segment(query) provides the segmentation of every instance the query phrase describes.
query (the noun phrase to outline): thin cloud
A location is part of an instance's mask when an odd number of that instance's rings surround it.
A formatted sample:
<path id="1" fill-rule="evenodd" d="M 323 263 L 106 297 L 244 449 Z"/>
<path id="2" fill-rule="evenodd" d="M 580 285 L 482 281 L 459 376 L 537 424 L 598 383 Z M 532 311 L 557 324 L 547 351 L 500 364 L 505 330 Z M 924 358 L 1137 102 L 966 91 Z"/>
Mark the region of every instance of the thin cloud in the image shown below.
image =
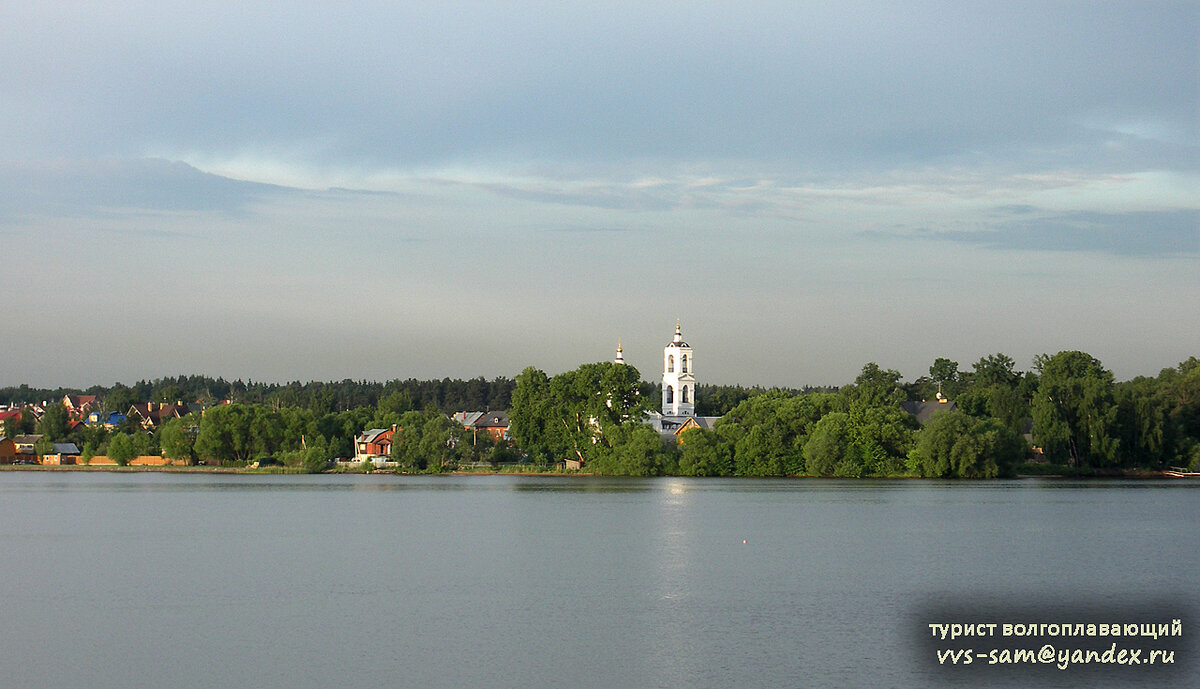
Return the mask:
<path id="1" fill-rule="evenodd" d="M 1101 253 L 1127 257 L 1167 257 L 1200 255 L 1200 211 L 1192 210 L 1115 213 L 1080 212 L 1033 219 L 1015 220 L 981 231 L 940 231 L 921 233 L 919 237 L 1004 250 Z"/>
<path id="2" fill-rule="evenodd" d="M 249 207 L 265 198 L 293 194 L 291 190 L 274 185 L 239 181 L 203 172 L 184 163 L 152 159 L 77 161 L 57 161 L 39 164 L 7 165 L 0 168 L 0 220 L 12 223 L 31 216 L 79 217 L 113 215 L 131 212 L 215 212 L 232 215 L 246 213 Z"/>
<path id="3" fill-rule="evenodd" d="M 562 226 L 541 230 L 544 232 L 558 234 L 596 235 L 615 234 L 631 234 L 638 231 L 630 228 L 606 227 Z"/>

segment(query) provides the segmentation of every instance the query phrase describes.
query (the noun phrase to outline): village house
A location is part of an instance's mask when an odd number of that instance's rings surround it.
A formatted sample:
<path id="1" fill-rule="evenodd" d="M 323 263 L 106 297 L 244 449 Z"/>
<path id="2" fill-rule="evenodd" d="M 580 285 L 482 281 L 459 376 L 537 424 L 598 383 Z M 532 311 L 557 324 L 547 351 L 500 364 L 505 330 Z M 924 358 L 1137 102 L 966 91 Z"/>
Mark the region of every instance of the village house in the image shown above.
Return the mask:
<path id="1" fill-rule="evenodd" d="M 394 424 L 390 429 L 368 429 L 355 438 L 355 461 L 360 463 L 369 460 L 376 464 L 390 459 L 391 448 L 395 434 L 398 429 Z"/>
<path id="2" fill-rule="evenodd" d="M 482 417 L 485 412 L 477 411 L 459 411 L 450 415 L 451 420 L 456 422 L 463 426 L 463 428 L 469 430 L 473 427 L 474 423 Z"/>
<path id="3" fill-rule="evenodd" d="M 682 445 L 682 434 L 686 431 L 692 429 L 697 429 L 708 430 L 712 429 L 714 423 L 722 417 L 708 416 L 695 416 L 687 418 L 674 432 L 674 435 Z"/>
<path id="4" fill-rule="evenodd" d="M 188 407 L 181 402 L 171 403 L 162 403 L 148 402 L 133 405 L 127 413 L 127 417 L 137 420 L 143 428 L 150 430 L 173 418 L 180 418 L 189 412 Z"/>
<path id="5" fill-rule="evenodd" d="M 934 415 L 943 412 L 957 410 L 957 405 L 945 397 L 939 390 L 934 401 L 905 401 L 900 404 L 901 409 L 915 418 L 918 423 L 923 426 L 928 423 Z"/>
<path id="6" fill-rule="evenodd" d="M 55 443 L 52 452 L 43 455 L 40 462 L 45 465 L 73 465 L 79 463 L 79 458 L 81 453 L 78 447 L 73 443 Z"/>
<path id="7" fill-rule="evenodd" d="M 67 410 L 70 417 L 74 420 L 81 420 L 91 411 L 96 404 L 97 398 L 95 395 L 64 395 L 63 404 Z"/>
<path id="8" fill-rule="evenodd" d="M 21 409 L 13 408 L 0 411 L 0 428 L 2 428 L 4 423 L 12 419 L 18 424 L 22 418 Z"/>
<path id="9" fill-rule="evenodd" d="M 486 434 L 494 442 L 508 440 L 509 420 L 507 411 L 488 411 L 484 412 L 472 411 L 461 411 L 451 415 L 452 420 L 462 425 L 465 430 L 472 431 L 473 440 L 481 434 Z"/>
<path id="10" fill-rule="evenodd" d="M 509 422 L 508 413 L 505 411 L 489 411 L 476 421 L 475 428 L 478 432 L 482 432 L 488 434 L 494 442 L 508 439 Z"/>
<path id="11" fill-rule="evenodd" d="M 0 464 L 13 464 L 17 458 L 17 453 L 15 444 L 12 439 L 6 437 L 0 436 Z"/>
<path id="12" fill-rule="evenodd" d="M 84 420 L 84 423 L 88 425 L 103 425 L 106 429 L 111 430 L 125 422 L 128 416 L 119 412 L 111 412 L 91 411 Z"/>
<path id="13" fill-rule="evenodd" d="M 40 434 L 25 434 L 13 436 L 17 458 L 23 463 L 37 463 L 38 460 L 35 445 L 44 437 Z"/>

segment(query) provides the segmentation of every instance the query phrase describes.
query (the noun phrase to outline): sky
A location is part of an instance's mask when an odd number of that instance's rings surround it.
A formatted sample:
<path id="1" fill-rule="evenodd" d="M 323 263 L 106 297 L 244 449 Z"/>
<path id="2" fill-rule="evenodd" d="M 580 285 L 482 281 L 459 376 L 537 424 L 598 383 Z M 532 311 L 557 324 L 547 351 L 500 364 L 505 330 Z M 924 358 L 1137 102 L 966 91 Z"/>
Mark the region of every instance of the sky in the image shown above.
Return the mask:
<path id="1" fill-rule="evenodd" d="M 514 376 L 531 364 L 552 374 L 612 357 L 619 339 L 628 362 L 654 381 L 677 319 L 694 351 L 698 382 L 789 387 L 846 384 L 870 361 L 915 380 L 940 356 L 967 370 L 984 355 L 1005 352 L 1025 371 L 1037 355 L 1079 349 L 1094 355 L 1121 380 L 1157 372 L 1200 353 L 1200 2 L 488 2 L 158 2 L 3 3 L 0 9 L 0 240 L 7 308 L 0 334 L 0 385 L 87 387 L 190 373 L 266 381 Z"/>

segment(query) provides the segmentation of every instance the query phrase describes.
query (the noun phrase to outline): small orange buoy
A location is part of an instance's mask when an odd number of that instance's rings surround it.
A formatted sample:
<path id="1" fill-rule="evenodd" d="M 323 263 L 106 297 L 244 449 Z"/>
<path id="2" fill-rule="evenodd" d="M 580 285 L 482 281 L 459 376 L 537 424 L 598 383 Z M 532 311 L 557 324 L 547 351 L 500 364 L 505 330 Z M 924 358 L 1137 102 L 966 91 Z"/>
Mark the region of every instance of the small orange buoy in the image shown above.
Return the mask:
<path id="1" fill-rule="evenodd" d="M 743 541 L 743 544 L 747 544 L 747 540 L 745 538 Z"/>

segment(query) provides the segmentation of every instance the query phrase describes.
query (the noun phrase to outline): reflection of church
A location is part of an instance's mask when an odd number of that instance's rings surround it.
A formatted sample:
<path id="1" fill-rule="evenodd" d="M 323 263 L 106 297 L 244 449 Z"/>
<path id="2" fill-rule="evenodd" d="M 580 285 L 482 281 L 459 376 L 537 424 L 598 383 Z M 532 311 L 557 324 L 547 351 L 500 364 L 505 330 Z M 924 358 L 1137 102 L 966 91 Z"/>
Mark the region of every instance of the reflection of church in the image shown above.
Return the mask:
<path id="1" fill-rule="evenodd" d="M 695 397 L 697 386 L 694 370 L 694 358 L 691 346 L 682 339 L 680 326 L 677 322 L 673 340 L 664 347 L 662 383 L 662 412 L 649 412 L 647 420 L 662 435 L 673 436 L 691 427 L 708 428 L 720 417 L 699 417 L 695 415 Z M 618 346 L 617 362 L 623 363 L 622 353 Z"/>

